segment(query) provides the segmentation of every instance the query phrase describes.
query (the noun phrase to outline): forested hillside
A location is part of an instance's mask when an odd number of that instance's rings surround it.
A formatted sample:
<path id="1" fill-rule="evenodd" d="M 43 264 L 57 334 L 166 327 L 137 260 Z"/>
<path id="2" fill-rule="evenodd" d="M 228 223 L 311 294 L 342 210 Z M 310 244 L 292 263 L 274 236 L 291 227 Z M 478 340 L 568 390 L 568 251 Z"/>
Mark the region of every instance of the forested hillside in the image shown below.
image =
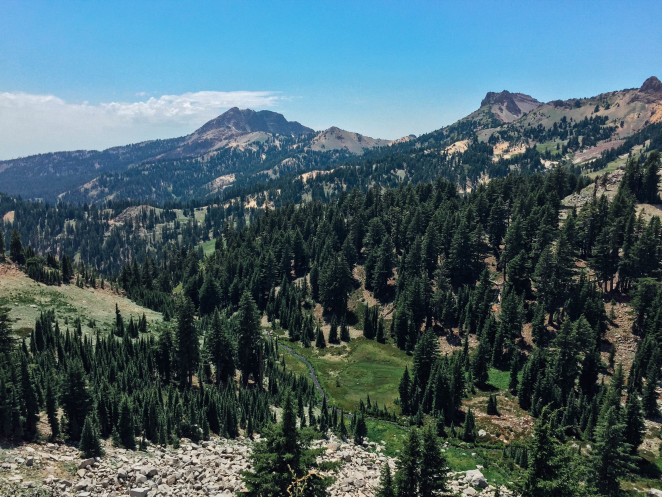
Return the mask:
<path id="1" fill-rule="evenodd" d="M 648 123 L 620 138 L 606 111 L 627 98 L 645 98 L 653 84 L 572 104 L 571 111 L 589 109 L 595 115 L 523 126 L 566 104 L 538 104 L 519 95 L 530 107 L 517 120 L 494 115 L 489 138 L 481 114 L 429 135 L 365 153 L 334 167 L 328 161 L 306 178 L 298 171 L 261 184 L 237 184 L 212 199 L 198 191 L 230 149 L 199 165 L 200 178 L 187 178 L 184 202 L 114 200 L 89 204 L 32 202 L 0 195 L 4 267 L 17 268 L 42 285 L 102 289 L 162 314 L 163 322 L 123 315 L 119 307 L 108 330 L 69 322 L 59 310 L 43 308 L 32 330 L 15 329 L 6 309 L 0 311 L 0 438 L 10 441 L 49 439 L 75 442 L 86 456 L 100 455 L 103 443 L 133 450 L 151 444 L 178 446 L 182 437 L 198 442 L 214 435 L 232 438 L 263 433 L 243 481 L 252 496 L 270 485 L 281 490 L 308 474 L 310 495 L 323 495 L 330 481 L 316 477 L 313 453 L 302 449 L 293 468 L 279 467 L 270 481 L 271 460 L 331 431 L 358 444 L 383 439 L 398 458 L 396 476 L 382 475 L 381 495 L 437 495 L 445 488 L 446 466 L 462 469 L 461 456 L 483 457 L 492 481 L 525 496 L 615 495 L 660 486 L 660 385 L 662 369 L 662 227 L 660 221 L 660 125 Z M 617 137 L 620 143 L 590 158 L 574 162 L 580 152 Z M 150 177 L 137 170 L 117 174 L 141 198 L 149 183 L 128 181 L 130 175 Z M 189 176 L 178 161 L 163 161 L 157 174 Z M 527 138 L 523 151 L 507 156 L 515 140 Z M 500 101 L 493 96 L 482 111 L 492 113 Z"/>

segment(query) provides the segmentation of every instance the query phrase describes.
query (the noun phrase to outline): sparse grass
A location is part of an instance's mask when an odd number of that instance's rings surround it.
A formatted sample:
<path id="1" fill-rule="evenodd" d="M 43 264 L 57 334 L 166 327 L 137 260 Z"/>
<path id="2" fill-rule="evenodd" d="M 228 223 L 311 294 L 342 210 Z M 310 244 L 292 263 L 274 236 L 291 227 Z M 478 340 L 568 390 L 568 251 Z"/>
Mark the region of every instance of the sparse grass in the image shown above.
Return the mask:
<path id="1" fill-rule="evenodd" d="M 282 353 L 284 358 L 286 369 L 297 375 L 308 377 L 308 369 L 306 365 L 302 362 L 291 355 L 285 352 Z"/>
<path id="2" fill-rule="evenodd" d="M 380 443 L 384 442 L 384 454 L 391 457 L 397 457 L 402 449 L 408 433 L 405 429 L 379 420 L 367 419 L 366 424 L 368 431 L 368 439 L 375 442 Z"/>
<path id="3" fill-rule="evenodd" d="M 489 368 L 489 375 L 488 384 L 499 390 L 507 390 L 509 385 L 510 375 L 510 371 L 504 371 L 494 368 Z"/>
<path id="4" fill-rule="evenodd" d="M 135 320 L 145 313 L 150 330 L 163 322 L 161 314 L 140 306 L 126 298 L 106 290 L 87 288 L 80 288 L 73 284 L 57 286 L 49 286 L 35 282 L 19 271 L 14 269 L 4 272 L 0 280 L 0 306 L 8 307 L 13 330 L 22 335 L 32 329 L 41 312 L 54 310 L 62 330 L 73 327 L 76 318 L 80 318 L 82 327 L 84 333 L 93 333 L 97 330 L 102 331 L 109 331 L 114 323 L 116 303 L 120 311 L 127 322 L 132 315 Z M 90 327 L 90 323 L 94 323 L 94 328 Z M 6 264 L 2 269 L 7 269 Z"/>
<path id="5" fill-rule="evenodd" d="M 201 244 L 205 256 L 209 256 L 215 252 L 215 239 L 211 239 L 206 241 Z"/>
<path id="6" fill-rule="evenodd" d="M 288 344 L 311 362 L 326 393 L 337 406 L 348 411 L 357 409 L 361 399 L 365 399 L 369 393 L 372 402 L 376 402 L 381 406 L 386 405 L 393 410 L 399 383 L 405 367 L 411 366 L 412 358 L 390 344 L 381 344 L 373 340 L 359 338 L 339 347 L 329 347 L 320 351 L 313 347 L 308 349 L 304 348 L 298 343 Z"/>

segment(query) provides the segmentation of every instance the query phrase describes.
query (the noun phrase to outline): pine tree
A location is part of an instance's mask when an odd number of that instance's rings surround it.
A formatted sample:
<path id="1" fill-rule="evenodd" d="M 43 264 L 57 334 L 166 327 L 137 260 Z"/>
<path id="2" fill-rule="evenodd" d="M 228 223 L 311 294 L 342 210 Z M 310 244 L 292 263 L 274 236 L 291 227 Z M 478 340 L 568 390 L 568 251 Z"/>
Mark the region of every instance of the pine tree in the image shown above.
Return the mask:
<path id="1" fill-rule="evenodd" d="M 199 307 L 200 315 L 207 315 L 212 313 L 221 303 L 221 292 L 218 284 L 214 277 L 209 273 L 207 273 L 204 279 L 203 284 L 199 292 Z"/>
<path id="2" fill-rule="evenodd" d="M 419 488 L 419 493 L 420 497 L 436 497 L 448 490 L 447 482 L 449 471 L 446 459 L 440 448 L 437 436 L 431 425 L 424 430 L 422 443 Z"/>
<path id="3" fill-rule="evenodd" d="M 125 332 L 124 320 L 119 310 L 118 305 L 116 302 L 115 311 L 115 326 L 114 333 L 119 337 L 123 337 Z"/>
<path id="4" fill-rule="evenodd" d="M 5 256 L 6 246 L 5 241 L 4 234 L 1 224 L 0 227 L 0 262 L 4 262 L 5 260 Z"/>
<path id="5" fill-rule="evenodd" d="M 618 495 L 620 491 L 619 478 L 629 471 L 633 471 L 635 468 L 632 462 L 631 447 L 625 440 L 625 426 L 621 421 L 616 407 L 610 407 L 602 411 L 595 429 L 595 441 L 590 459 L 590 465 L 594 472 L 594 484 L 600 492 L 606 495 Z"/>
<path id="6" fill-rule="evenodd" d="M 176 355 L 179 377 L 180 381 L 190 387 L 192 383 L 193 374 L 197 371 L 200 357 L 199 352 L 199 346 L 198 333 L 194 321 L 194 309 L 193 302 L 188 298 L 185 297 L 179 306 L 177 319 L 176 340 Z"/>
<path id="7" fill-rule="evenodd" d="M 487 383 L 489 375 L 489 364 L 491 356 L 489 344 L 486 339 L 481 339 L 477 350 L 473 357 L 472 366 L 472 373 L 474 379 L 479 386 L 483 386 Z"/>
<path id="8" fill-rule="evenodd" d="M 347 324 L 346 317 L 347 316 L 343 315 L 340 326 L 340 339 L 344 342 L 348 343 L 351 340 L 349 332 L 349 328 Z"/>
<path id="9" fill-rule="evenodd" d="M 660 179 L 660 169 L 661 157 L 659 151 L 656 150 L 651 152 L 643 165 L 643 173 L 642 184 L 641 201 L 648 203 L 659 203 L 660 199 L 658 191 Z"/>
<path id="10" fill-rule="evenodd" d="M 21 237 L 17 229 L 13 229 L 10 240 L 10 257 L 13 262 L 19 265 L 25 265 L 25 259 Z"/>
<path id="11" fill-rule="evenodd" d="M 320 349 L 326 348 L 326 343 L 324 335 L 321 326 L 320 327 L 318 323 L 316 334 L 316 337 L 315 346 Z"/>
<path id="12" fill-rule="evenodd" d="M 394 257 L 394 246 L 390 236 L 386 235 L 383 239 L 378 251 L 377 255 L 375 268 L 372 272 L 372 287 L 375 297 L 380 300 L 384 300 L 388 296 L 389 292 L 388 281 L 391 277 L 393 273 Z"/>
<path id="13" fill-rule="evenodd" d="M 528 449 L 528 460 L 527 469 L 522 486 L 522 497 L 588 497 L 596 494 L 591 486 L 581 479 L 585 478 L 586 468 L 576 462 L 577 457 L 561 446 L 553 437 L 549 414 L 547 409 L 545 408 L 535 426 L 533 437 Z"/>
<path id="14" fill-rule="evenodd" d="M 47 418 L 51 429 L 51 439 L 54 440 L 58 437 L 60 429 L 57 413 L 57 401 L 56 390 L 53 385 L 54 380 L 47 380 L 46 389 L 46 394 L 45 398 Z"/>
<path id="15" fill-rule="evenodd" d="M 329 343 L 334 344 L 339 344 L 340 340 L 338 336 L 338 329 L 337 320 L 335 316 L 336 315 L 334 315 L 331 320 L 330 326 L 329 337 Z"/>
<path id="16" fill-rule="evenodd" d="M 488 415 L 498 415 L 498 408 L 496 395 L 490 395 L 488 399 L 487 407 L 486 411 Z"/>
<path id="17" fill-rule="evenodd" d="M 14 347 L 15 341 L 13 337 L 9 319 L 9 309 L 5 307 L 0 306 L 0 358 L 4 355 L 10 353 Z"/>
<path id="18" fill-rule="evenodd" d="M 364 439 L 367 435 L 367 428 L 363 414 L 360 412 L 356 412 L 355 415 L 353 436 L 355 444 L 362 445 Z"/>
<path id="19" fill-rule="evenodd" d="M 624 439 L 630 446 L 632 451 L 631 453 L 636 455 L 638 448 L 644 440 L 644 436 L 646 429 L 641 403 L 638 397 L 637 392 L 633 390 L 628 395 L 624 416 Z"/>
<path id="20" fill-rule="evenodd" d="M 655 361 L 651 360 L 647 372 L 646 381 L 646 385 L 644 389 L 642 402 L 644 411 L 647 417 L 652 418 L 657 417 L 659 414 L 657 388 L 659 372 L 659 366 Z"/>
<path id="21" fill-rule="evenodd" d="M 212 318 L 211 326 L 208 332 L 208 338 L 206 344 L 207 349 L 215 369 L 216 381 L 218 383 L 226 384 L 234 378 L 236 368 L 234 348 L 228 333 L 228 324 L 224 314 L 221 318 L 220 313 L 216 310 Z"/>
<path id="22" fill-rule="evenodd" d="M 470 407 L 467 412 L 462 434 L 461 439 L 467 442 L 474 442 L 477 436 L 477 432 L 475 420 L 475 416 Z"/>
<path id="23" fill-rule="evenodd" d="M 400 456 L 396 464 L 397 470 L 395 476 L 395 482 L 396 492 L 398 497 L 418 497 L 418 487 L 421 475 L 421 453 L 419 433 L 417 429 L 412 429 L 410 432 Z"/>
<path id="24" fill-rule="evenodd" d="M 118 441 L 124 449 L 135 450 L 136 446 L 135 439 L 135 431 L 133 418 L 129 401 L 123 397 L 119 407 L 119 418 L 117 427 Z"/>
<path id="25" fill-rule="evenodd" d="M 101 457 L 104 453 L 101 445 L 98 427 L 93 414 L 91 413 L 86 416 L 83 426 L 79 448 L 81 452 L 81 457 L 86 458 Z"/>
<path id="26" fill-rule="evenodd" d="M 263 431 L 262 438 L 255 445 L 250 457 L 253 469 L 243 473 L 242 478 L 247 488 L 246 497 L 280 497 L 288 495 L 295 495 L 305 497 L 320 497 L 326 495 L 326 488 L 330 482 L 316 471 L 315 458 L 318 452 L 308 448 L 310 439 L 303 436 L 297 426 L 292 394 L 287 392 L 284 399 L 282 420 L 280 424 L 270 426 Z"/>
<path id="27" fill-rule="evenodd" d="M 238 351 L 238 367 L 242 373 L 242 381 L 244 386 L 247 386 L 249 378 L 252 375 L 258 387 L 262 388 L 263 370 L 263 348 L 262 350 L 263 339 L 260 328 L 257 307 L 254 300 L 248 292 L 244 292 L 239 303 L 239 328 Z"/>
<path id="28" fill-rule="evenodd" d="M 379 486 L 376 490 L 375 497 L 396 497 L 390 466 L 388 461 L 383 464 L 380 477 L 380 481 Z"/>
<path id="29" fill-rule="evenodd" d="M 39 405 L 32 378 L 28 366 L 26 354 L 22 353 L 21 356 L 20 370 L 21 376 L 21 389 L 23 406 L 24 428 L 24 437 L 29 440 L 33 439 L 38 434 L 37 429 L 37 425 L 39 418 Z"/>
<path id="30" fill-rule="evenodd" d="M 64 427 L 65 433 L 73 440 L 79 440 L 83 424 L 91 405 L 91 397 L 87 390 L 84 370 L 80 360 L 74 360 L 69 363 L 63 379 L 61 389 L 60 404 L 64 412 L 66 423 Z"/>

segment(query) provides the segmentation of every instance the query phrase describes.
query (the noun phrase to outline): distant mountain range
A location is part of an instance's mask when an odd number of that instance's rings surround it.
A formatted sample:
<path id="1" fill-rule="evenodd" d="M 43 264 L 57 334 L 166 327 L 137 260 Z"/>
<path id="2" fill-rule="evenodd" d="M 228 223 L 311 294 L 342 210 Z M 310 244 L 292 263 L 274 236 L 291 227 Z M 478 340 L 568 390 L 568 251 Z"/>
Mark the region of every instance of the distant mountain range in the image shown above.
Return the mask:
<path id="1" fill-rule="evenodd" d="M 252 161 L 256 150 L 268 153 L 274 152 L 281 158 L 283 147 L 291 152 L 284 159 L 295 159 L 304 151 L 309 154 L 324 154 L 330 157 L 361 154 L 367 149 L 387 145 L 389 141 L 370 138 L 334 127 L 318 132 L 295 121 L 289 121 L 281 114 L 265 110 L 257 112 L 249 109 L 239 109 L 234 107 L 207 123 L 189 135 L 177 138 L 149 141 L 97 151 L 87 150 L 41 154 L 13 160 L 0 161 L 0 191 L 25 197 L 52 200 L 69 195 L 78 198 L 76 191 L 90 191 L 97 180 L 105 176 L 125 172 L 130 168 L 148 164 L 153 168 L 155 164 L 176 160 L 196 158 L 204 162 L 218 162 L 223 159 L 216 156 L 231 149 L 235 155 L 246 154 L 246 161 Z M 235 157 L 229 173 L 242 173 L 241 161 Z M 269 167 L 263 169 L 271 169 L 274 165 L 265 160 Z"/>
<path id="2" fill-rule="evenodd" d="M 334 127 L 318 132 L 275 112 L 233 108 L 184 137 L 150 141 L 98 151 L 55 152 L 0 162 L 0 192 L 47 200 L 96 201 L 124 198 L 158 201 L 181 200 L 217 195 L 230 187 L 249 188 L 253 185 L 277 181 L 282 178 L 296 179 L 318 177 L 316 171 L 337 172 L 349 166 L 382 171 L 380 180 L 376 172 L 375 180 L 389 184 L 410 179 L 432 179 L 438 174 L 466 186 L 518 168 L 532 171 L 559 163 L 585 165 L 624 145 L 625 140 L 662 121 L 662 82 L 652 76 L 639 88 L 611 92 L 588 98 L 559 100 L 543 103 L 528 95 L 506 91 L 488 92 L 477 110 L 455 123 L 419 137 L 409 136 L 392 142 L 368 137 Z M 328 173 L 321 181 L 336 181 L 335 188 L 348 188 Z"/>

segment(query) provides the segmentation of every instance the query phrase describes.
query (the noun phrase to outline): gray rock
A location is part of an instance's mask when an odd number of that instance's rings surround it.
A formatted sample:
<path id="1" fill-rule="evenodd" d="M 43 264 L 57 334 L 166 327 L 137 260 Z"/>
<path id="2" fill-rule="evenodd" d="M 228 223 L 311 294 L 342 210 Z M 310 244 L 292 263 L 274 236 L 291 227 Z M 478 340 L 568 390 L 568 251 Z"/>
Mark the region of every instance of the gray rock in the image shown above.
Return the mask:
<path id="1" fill-rule="evenodd" d="M 140 487 L 135 487 L 137 488 L 132 488 L 129 493 L 129 497 L 147 497 L 149 490 L 148 488 Z"/>
<path id="2" fill-rule="evenodd" d="M 479 469 L 474 470 L 470 470 L 466 472 L 466 481 L 471 485 L 483 489 L 487 487 L 488 483 L 486 479 Z"/>
<path id="3" fill-rule="evenodd" d="M 88 459 L 84 459 L 79 463 L 78 468 L 79 469 L 85 469 L 92 465 L 94 463 L 94 459 L 92 458 L 86 458 Z"/>

